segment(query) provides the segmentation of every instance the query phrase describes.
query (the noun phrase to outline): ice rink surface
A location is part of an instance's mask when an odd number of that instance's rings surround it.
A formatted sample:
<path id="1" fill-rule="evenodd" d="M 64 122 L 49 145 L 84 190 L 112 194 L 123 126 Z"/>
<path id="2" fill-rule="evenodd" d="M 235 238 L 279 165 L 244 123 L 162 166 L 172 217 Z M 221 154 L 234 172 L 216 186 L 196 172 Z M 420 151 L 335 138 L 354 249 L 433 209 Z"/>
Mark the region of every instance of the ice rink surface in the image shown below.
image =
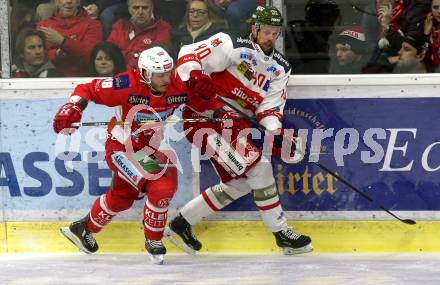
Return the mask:
<path id="1" fill-rule="evenodd" d="M 79 253 L 73 254 L 31 255 L 23 254 L 0 254 L 0 285 L 68 285 L 72 284 L 127 285 L 151 285 L 184 284 L 202 285 L 235 284 L 244 285 L 257 284 L 328 285 L 376 285 L 380 284 L 395 285 L 440 285 L 440 254 L 318 254 L 314 253 L 300 256 L 284 256 L 276 254 L 199 254 L 195 256 L 180 254 L 171 254 L 166 257 L 166 265 L 150 265 L 146 254 L 107 254 L 87 255 Z"/>

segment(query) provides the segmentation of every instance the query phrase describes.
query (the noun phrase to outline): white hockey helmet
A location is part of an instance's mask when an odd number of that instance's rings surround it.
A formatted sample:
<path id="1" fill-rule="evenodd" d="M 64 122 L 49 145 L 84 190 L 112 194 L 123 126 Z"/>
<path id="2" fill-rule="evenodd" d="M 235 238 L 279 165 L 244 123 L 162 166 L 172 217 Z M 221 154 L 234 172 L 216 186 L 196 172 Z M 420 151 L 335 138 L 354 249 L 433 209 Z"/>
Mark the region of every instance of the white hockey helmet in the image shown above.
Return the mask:
<path id="1" fill-rule="evenodd" d="M 143 51 L 140 55 L 138 61 L 138 67 L 141 72 L 141 76 L 143 80 L 146 84 L 151 84 L 151 78 L 153 73 L 163 73 L 171 71 L 174 67 L 174 63 L 172 57 L 161 47 L 156 46 Z M 147 73 L 144 75 L 144 71 Z"/>

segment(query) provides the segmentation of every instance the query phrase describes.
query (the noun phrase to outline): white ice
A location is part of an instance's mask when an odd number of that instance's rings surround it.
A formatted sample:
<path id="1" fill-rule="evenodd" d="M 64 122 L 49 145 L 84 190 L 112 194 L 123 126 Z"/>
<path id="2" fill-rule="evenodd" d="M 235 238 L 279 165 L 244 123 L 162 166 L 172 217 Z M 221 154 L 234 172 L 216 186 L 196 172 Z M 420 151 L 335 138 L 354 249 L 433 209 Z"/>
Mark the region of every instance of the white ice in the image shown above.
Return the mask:
<path id="1" fill-rule="evenodd" d="M 284 256 L 276 254 L 259 255 L 247 254 L 198 254 L 194 256 L 183 254 L 168 254 L 164 265 L 150 265 L 146 254 L 105 254 L 87 255 L 79 253 L 73 254 L 31 255 L 27 254 L 0 254 L 0 285 L 68 285 L 72 284 L 91 285 L 156 285 L 181 284 L 204 285 L 237 284 L 241 285 L 260 284 L 324 285 L 376 285 L 380 284 L 393 285 L 440 285 L 440 254 L 318 254 L 314 253 L 297 256 Z"/>

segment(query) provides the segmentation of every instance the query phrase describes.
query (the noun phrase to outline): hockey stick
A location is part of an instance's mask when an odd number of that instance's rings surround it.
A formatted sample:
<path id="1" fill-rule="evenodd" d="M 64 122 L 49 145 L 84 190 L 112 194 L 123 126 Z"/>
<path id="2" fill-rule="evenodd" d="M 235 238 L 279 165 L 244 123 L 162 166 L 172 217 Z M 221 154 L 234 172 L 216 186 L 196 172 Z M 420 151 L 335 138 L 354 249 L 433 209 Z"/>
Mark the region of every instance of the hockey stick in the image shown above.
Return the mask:
<path id="1" fill-rule="evenodd" d="M 143 120 L 130 122 L 122 121 L 118 121 L 88 122 L 81 122 L 73 123 L 72 122 L 71 127 L 94 126 L 120 125 L 128 125 L 137 124 L 141 125 L 157 123 L 178 123 L 193 122 L 191 123 L 198 122 L 219 122 L 227 120 L 231 120 L 229 119 L 213 118 L 199 118 L 189 119 L 175 118 L 177 119 L 158 120 L 160 119 Z M 238 118 L 231 118 L 236 120 L 240 118 Z"/>
<path id="2" fill-rule="evenodd" d="M 312 163 L 325 171 L 340 181 L 345 185 L 360 195 L 367 200 L 380 208 L 398 220 L 406 224 L 411 225 L 417 224 L 414 220 L 410 219 L 402 219 L 375 201 L 368 195 L 359 190 L 339 175 L 329 169 L 325 166 L 317 162 L 310 162 Z M 261 131 L 271 133 L 271 131 L 267 130 L 266 127 L 261 124 L 250 116 L 249 116 L 239 109 L 225 100 L 221 97 L 217 95 L 215 98 L 223 103 L 238 113 L 243 117 L 256 124 L 256 125 Z"/>

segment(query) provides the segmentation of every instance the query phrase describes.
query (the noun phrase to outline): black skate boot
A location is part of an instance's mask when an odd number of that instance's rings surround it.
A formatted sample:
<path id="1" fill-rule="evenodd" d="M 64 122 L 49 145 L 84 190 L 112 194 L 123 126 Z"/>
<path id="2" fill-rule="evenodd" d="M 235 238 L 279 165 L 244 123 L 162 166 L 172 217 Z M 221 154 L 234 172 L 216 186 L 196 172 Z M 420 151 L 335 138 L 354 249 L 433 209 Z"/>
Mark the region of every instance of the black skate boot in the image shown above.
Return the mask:
<path id="1" fill-rule="evenodd" d="M 87 216 L 82 219 L 78 221 L 73 222 L 69 227 L 64 227 L 60 228 L 60 232 L 67 238 L 80 250 L 88 254 L 91 254 L 97 251 L 99 247 L 92 233 L 87 229 L 86 225 L 89 218 Z"/>
<path id="2" fill-rule="evenodd" d="M 193 254 L 201 249 L 202 245 L 196 238 L 193 233 L 191 226 L 180 213 L 177 217 L 170 221 L 169 226 L 165 228 L 165 232 L 164 233 L 165 237 L 169 239 L 172 243 L 186 252 L 190 254 Z M 177 237 L 178 235 L 183 242 L 180 241 Z"/>
<path id="3" fill-rule="evenodd" d="M 163 244 L 161 240 L 152 240 L 146 239 L 145 243 L 145 247 L 147 251 L 152 263 L 155 264 L 159 264 L 157 265 L 163 264 L 164 256 L 166 253 L 166 249 Z"/>
<path id="4" fill-rule="evenodd" d="M 289 255 L 305 253 L 309 252 L 313 250 L 313 246 L 311 245 L 311 241 L 310 237 L 296 233 L 290 229 L 282 230 L 278 232 L 273 233 L 275 237 L 277 245 L 282 248 L 285 255 Z"/>

